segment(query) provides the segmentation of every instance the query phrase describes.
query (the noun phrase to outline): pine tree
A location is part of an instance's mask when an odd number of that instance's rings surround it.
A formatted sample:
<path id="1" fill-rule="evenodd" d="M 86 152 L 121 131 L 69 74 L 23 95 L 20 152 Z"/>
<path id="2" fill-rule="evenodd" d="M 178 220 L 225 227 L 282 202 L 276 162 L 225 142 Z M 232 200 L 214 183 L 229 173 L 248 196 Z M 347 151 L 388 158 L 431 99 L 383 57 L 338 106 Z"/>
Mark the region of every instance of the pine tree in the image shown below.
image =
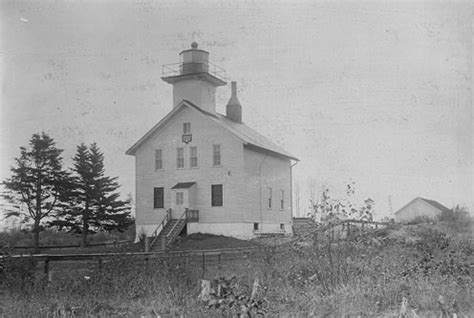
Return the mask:
<path id="1" fill-rule="evenodd" d="M 105 176 L 104 158 L 103 154 L 94 142 L 89 148 L 86 145 L 82 144 L 77 147 L 77 153 L 73 159 L 74 165 L 72 170 L 73 174 L 73 189 L 70 194 L 72 198 L 69 205 L 65 207 L 62 212 L 52 224 L 61 228 L 66 228 L 73 232 L 82 234 L 81 247 L 87 246 L 88 235 L 100 230 L 111 231 L 116 230 L 121 232 L 127 229 L 132 222 L 130 214 L 130 205 L 128 201 L 120 200 L 120 195 L 117 191 L 120 186 L 117 181 L 117 177 L 112 178 Z"/>
<path id="2" fill-rule="evenodd" d="M 39 234 L 43 227 L 42 222 L 45 218 L 50 217 L 58 208 L 61 202 L 66 199 L 68 179 L 68 173 L 63 170 L 61 154 L 63 150 L 57 149 L 54 140 L 43 132 L 42 134 L 34 134 L 30 140 L 28 147 L 20 147 L 20 157 L 14 159 L 17 166 L 10 168 L 13 174 L 11 178 L 7 179 L 3 183 L 7 189 L 16 194 L 18 201 L 26 204 L 26 212 L 19 211 L 10 211 L 6 216 L 22 216 L 27 220 L 31 219 L 33 221 L 34 243 L 34 249 L 35 253 L 39 252 Z"/>

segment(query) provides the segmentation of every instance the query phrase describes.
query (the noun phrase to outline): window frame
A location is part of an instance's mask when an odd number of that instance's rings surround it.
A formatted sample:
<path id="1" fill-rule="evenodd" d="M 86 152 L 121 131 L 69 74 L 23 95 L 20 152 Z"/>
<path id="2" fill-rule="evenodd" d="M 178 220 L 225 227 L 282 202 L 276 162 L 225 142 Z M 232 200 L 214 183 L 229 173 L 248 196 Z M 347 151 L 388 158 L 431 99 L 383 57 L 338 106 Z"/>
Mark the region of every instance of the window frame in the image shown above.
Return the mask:
<path id="1" fill-rule="evenodd" d="M 223 205 L 223 199 L 224 193 L 223 188 L 223 184 L 211 184 L 211 207 L 222 207 Z M 220 191 L 216 192 L 215 188 L 216 189 L 220 189 Z M 220 197 L 220 202 L 219 200 Z"/>
<path id="2" fill-rule="evenodd" d="M 191 134 L 191 124 L 190 122 L 187 122 L 183 123 L 183 135 Z"/>
<path id="3" fill-rule="evenodd" d="M 154 187 L 153 190 L 153 208 L 156 209 L 163 209 L 164 207 L 164 187 Z M 161 193 L 161 195 L 158 195 L 158 193 Z M 161 200 L 158 200 L 159 199 Z"/>
<path id="4" fill-rule="evenodd" d="M 198 151 L 197 146 L 191 146 L 190 149 L 190 168 L 198 168 L 199 164 L 198 159 Z M 195 151 L 195 156 L 193 156 L 193 148 Z M 193 165 L 193 159 L 195 159 L 195 165 Z"/>
<path id="5" fill-rule="evenodd" d="M 185 168 L 184 151 L 184 147 L 177 147 L 176 150 L 176 169 L 183 169 Z M 179 155 L 181 150 L 181 158 Z M 180 166 L 180 163 L 182 163 L 182 166 Z"/>
<path id="6" fill-rule="evenodd" d="M 161 148 L 157 148 L 156 150 L 155 148 L 155 171 L 163 170 L 163 152 Z M 158 162 L 160 163 L 158 168 Z M 158 152 L 159 154 L 159 160 L 158 157 Z"/>
<path id="7" fill-rule="evenodd" d="M 184 205 L 184 192 L 182 191 L 177 191 L 176 194 L 175 200 L 175 204 L 176 206 L 180 206 Z"/>
<path id="8" fill-rule="evenodd" d="M 221 144 L 213 144 L 212 147 L 212 167 L 221 167 L 222 165 L 222 148 Z M 217 154 L 218 154 L 219 162 L 220 163 L 216 164 L 216 155 Z M 219 150 L 216 154 L 216 148 L 217 146 Z"/>

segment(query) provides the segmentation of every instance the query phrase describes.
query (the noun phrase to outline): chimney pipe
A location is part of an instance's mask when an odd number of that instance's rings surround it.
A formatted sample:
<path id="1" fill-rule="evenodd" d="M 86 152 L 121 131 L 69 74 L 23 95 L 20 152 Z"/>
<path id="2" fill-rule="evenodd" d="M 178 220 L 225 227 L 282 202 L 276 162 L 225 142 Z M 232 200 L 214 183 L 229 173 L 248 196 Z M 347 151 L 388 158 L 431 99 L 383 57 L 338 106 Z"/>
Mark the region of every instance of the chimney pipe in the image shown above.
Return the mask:
<path id="1" fill-rule="evenodd" d="M 226 107 L 226 117 L 233 121 L 238 123 L 242 123 L 242 107 L 238 99 L 237 94 L 237 84 L 234 80 L 231 83 L 231 96 L 229 101 Z"/>

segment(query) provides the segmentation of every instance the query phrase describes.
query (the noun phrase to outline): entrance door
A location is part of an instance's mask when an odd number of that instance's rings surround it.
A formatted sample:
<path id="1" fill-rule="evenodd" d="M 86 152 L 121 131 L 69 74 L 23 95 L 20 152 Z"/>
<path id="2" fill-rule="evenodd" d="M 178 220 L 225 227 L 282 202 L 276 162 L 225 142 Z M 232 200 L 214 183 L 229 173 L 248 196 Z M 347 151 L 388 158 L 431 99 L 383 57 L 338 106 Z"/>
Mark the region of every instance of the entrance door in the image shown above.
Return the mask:
<path id="1" fill-rule="evenodd" d="M 186 208 L 189 208 L 189 195 L 188 190 L 182 189 L 173 190 L 172 214 L 172 218 L 178 218 L 182 215 Z"/>

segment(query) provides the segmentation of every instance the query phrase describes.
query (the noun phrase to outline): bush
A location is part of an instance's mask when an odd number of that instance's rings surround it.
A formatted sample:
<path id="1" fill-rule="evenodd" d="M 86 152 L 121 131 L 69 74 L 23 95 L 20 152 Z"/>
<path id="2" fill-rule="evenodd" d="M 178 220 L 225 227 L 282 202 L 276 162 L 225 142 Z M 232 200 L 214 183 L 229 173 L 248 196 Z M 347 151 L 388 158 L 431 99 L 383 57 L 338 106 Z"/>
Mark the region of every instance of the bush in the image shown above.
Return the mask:
<path id="1" fill-rule="evenodd" d="M 451 232 L 456 232 L 460 233 L 471 232 L 473 221 L 472 217 L 470 215 L 469 211 L 463 207 L 457 206 L 451 210 L 444 211 L 438 216 L 438 220 L 447 224 L 448 228 Z"/>
<path id="2" fill-rule="evenodd" d="M 10 256 L 6 256 L 0 260 L 0 285 L 1 289 L 7 289 L 11 291 L 17 291 L 26 292 L 31 289 L 35 282 L 35 274 L 37 265 L 37 261 L 30 257 L 14 258 Z"/>

